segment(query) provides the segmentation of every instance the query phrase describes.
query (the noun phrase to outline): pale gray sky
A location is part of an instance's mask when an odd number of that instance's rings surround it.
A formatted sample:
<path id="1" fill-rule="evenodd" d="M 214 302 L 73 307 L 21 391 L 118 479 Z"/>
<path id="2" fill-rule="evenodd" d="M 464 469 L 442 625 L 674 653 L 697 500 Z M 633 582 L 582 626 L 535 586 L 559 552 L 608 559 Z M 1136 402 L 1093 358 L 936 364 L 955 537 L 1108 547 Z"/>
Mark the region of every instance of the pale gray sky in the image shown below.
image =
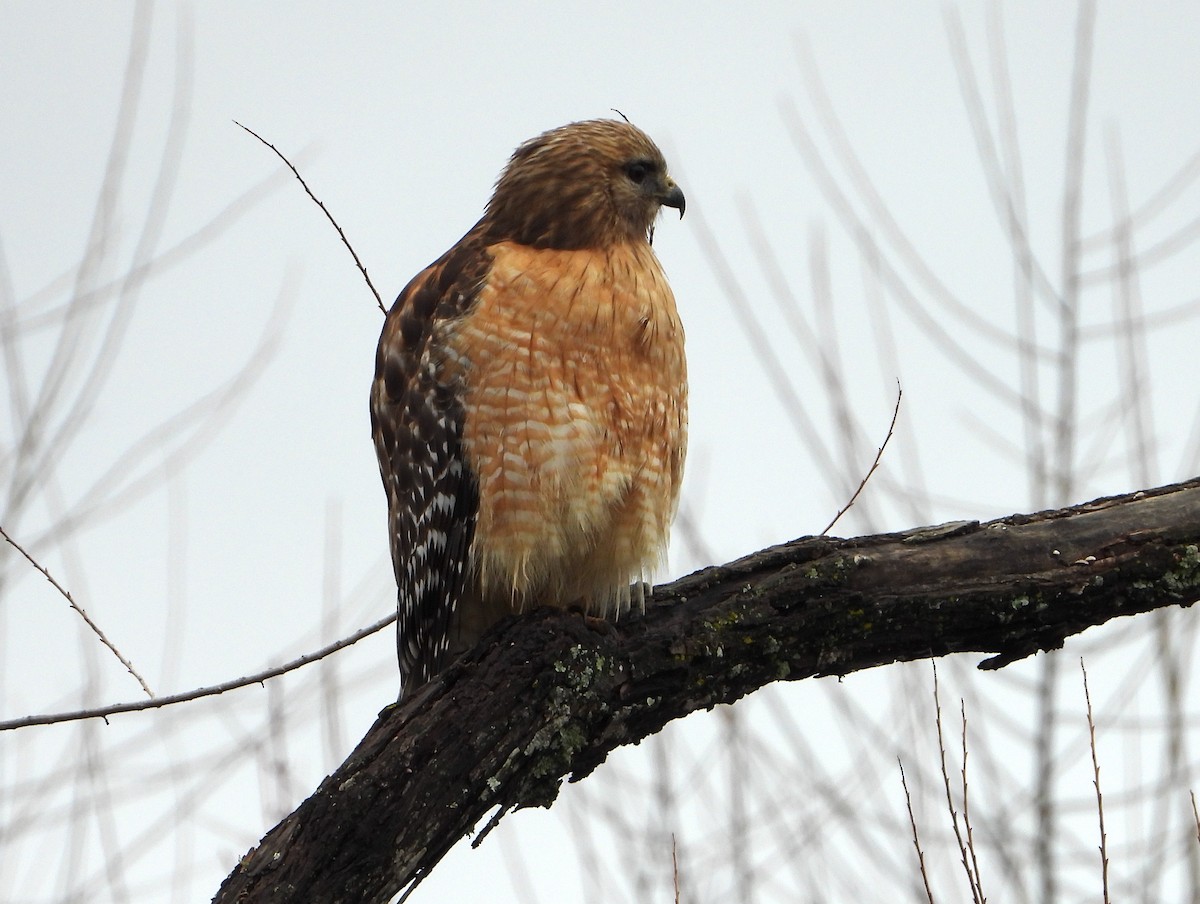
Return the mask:
<path id="1" fill-rule="evenodd" d="M 827 248 L 838 353 L 861 440 L 848 474 L 864 472 L 887 427 L 898 378 L 906 394 L 897 432 L 878 480 L 925 491 L 911 507 L 882 494 L 838 527 L 844 533 L 1022 510 L 1036 504 L 1024 468 L 1020 413 L 984 392 L 932 345 L 896 292 L 872 279 L 858 247 L 797 150 L 790 116 L 810 130 L 855 210 L 866 208 L 806 86 L 813 70 L 882 203 L 943 285 L 985 327 L 977 329 L 939 304 L 876 219 L 871 232 L 923 308 L 998 380 L 1016 386 L 1016 356 L 986 332 L 1014 329 L 1013 261 L 989 198 L 949 50 L 947 20 L 961 20 L 993 130 L 997 121 L 983 4 L 881 3 L 642 4 L 379 4 L 209 2 L 153 5 L 138 111 L 98 282 L 120 276 L 133 260 L 174 114 L 186 125 L 159 252 L 183 240 L 280 167 L 274 156 L 233 124 L 242 121 L 288 154 L 341 223 L 386 301 L 475 222 L 512 147 L 543 129 L 619 109 L 658 141 L 688 197 L 688 217 L 661 223 L 655 241 L 686 321 L 691 378 L 691 452 L 683 505 L 703 544 L 674 543 L 669 576 L 822 528 L 848 491 L 818 472 L 732 310 L 702 237 L 714 235 L 834 459 L 846 458 L 820 375 L 773 298 L 747 218 L 755 216 L 805 318 L 821 322 L 809 272 L 813 243 Z M 67 548 L 45 540 L 34 548 L 161 692 L 225 680 L 288 658 L 384 615 L 392 601 L 381 488 L 369 438 L 366 398 L 381 315 L 336 235 L 294 181 L 282 179 L 213 240 L 143 284 L 120 354 L 77 439 L 35 489 L 36 502 L 6 529 L 32 539 L 79 498 L 132 442 L 225 381 L 252 353 L 282 294 L 289 314 L 276 354 L 211 444 L 163 489 L 79 532 Z M 65 303 L 91 231 L 133 33 L 133 5 L 6 1 L 0 8 L 0 230 L 5 300 L 23 325 Z M 1136 209 L 1200 148 L 1200 9 L 1182 3 L 1102 4 L 1096 26 L 1085 162 L 1082 234 L 1111 227 L 1108 152 L 1120 140 L 1130 203 Z M 102 877 L 113 851 L 91 836 L 62 861 L 71 878 L 37 876 L 29 864 L 51 835 L 22 834 L 0 859 L 0 899 L 57 900 L 94 874 L 87 900 L 162 900 L 148 889 L 186 860 L 179 900 L 203 900 L 248 844 L 314 786 L 335 755 L 310 731 L 279 804 L 261 799 L 252 768 L 220 788 L 217 801 L 145 858 L 130 857 L 124 885 Z M 1061 209 L 1075 6 L 1016 2 L 1002 7 L 1031 238 L 1051 283 L 1061 287 Z M 137 697 L 137 688 L 37 576 L 9 558 L 0 608 L 0 718 Z M 485 889 L 508 901 L 508 879 L 495 880 L 506 844 L 553 851 L 560 868 L 537 880 L 543 900 L 584 900 L 558 813 L 511 816 L 509 840 L 455 853 L 416 900 L 452 900 Z M 1198 374 L 1194 324 L 1152 333 L 1154 483 L 1191 476 Z M 1087 350 L 1080 377 L 1084 472 L 1076 499 L 1138 488 L 1122 439 L 1109 448 L 1097 426 L 1120 419 L 1111 402 L 1119 373 L 1110 340 Z M 202 713 L 150 748 L 152 715 L 125 717 L 86 736 L 113 756 L 127 743 L 150 771 L 207 737 L 257 739 L 265 691 L 243 691 L 252 701 Z M 344 655 L 346 745 L 357 739 L 392 692 L 390 634 Z M 0 782 L 70 772 L 81 731 L 66 726 L 0 737 Z M 1196 252 L 1190 248 L 1140 275 L 1144 308 L 1159 312 L 1200 297 Z M 1200 193 L 1193 184 L 1134 239 L 1143 250 L 1194 219 Z M 330 511 L 336 511 L 342 604 L 336 625 L 322 625 Z M 26 381 L 36 390 L 48 365 L 55 329 L 34 327 L 21 339 Z M 162 800 L 118 810 L 112 831 L 121 847 L 163 811 Z M 1085 325 L 1112 318 L 1113 292 L 1103 285 L 1085 295 Z M 1087 252 L 1085 272 L 1112 264 L 1111 244 Z M 1055 344 L 1052 303 L 1038 313 L 1046 347 Z M 107 777 L 117 798 L 138 774 L 116 770 Z M 0 796 L 0 832 L 20 814 Z M 877 340 L 887 326 L 895 344 L 894 361 Z M 137 470 L 154 474 L 164 456 L 156 451 Z M 3 393 L 0 410 L 12 424 L 12 395 Z M 886 325 L 870 298 L 886 296 Z M 317 677 L 290 679 L 298 695 Z"/>

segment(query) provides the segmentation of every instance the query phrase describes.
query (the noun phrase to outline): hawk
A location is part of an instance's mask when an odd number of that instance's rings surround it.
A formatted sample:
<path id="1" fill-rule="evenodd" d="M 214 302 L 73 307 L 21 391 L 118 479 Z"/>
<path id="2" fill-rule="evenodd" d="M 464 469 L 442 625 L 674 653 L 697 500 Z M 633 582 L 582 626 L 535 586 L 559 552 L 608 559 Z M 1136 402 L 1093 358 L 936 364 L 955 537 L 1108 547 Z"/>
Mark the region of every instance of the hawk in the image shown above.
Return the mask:
<path id="1" fill-rule="evenodd" d="M 678 499 L 686 447 L 687 391 L 684 334 L 672 292 L 651 245 L 655 220 L 663 205 L 684 212 L 685 199 L 652 139 L 628 122 L 596 119 L 556 128 L 519 145 L 501 174 L 482 217 L 452 248 L 409 281 L 388 313 L 379 341 L 370 402 L 373 437 L 388 503 L 391 553 L 398 590 L 398 644 L 403 697 L 428 681 L 505 614 L 540 605 L 578 607 L 588 614 L 609 618 L 644 602 L 644 582 L 663 559 Z"/>

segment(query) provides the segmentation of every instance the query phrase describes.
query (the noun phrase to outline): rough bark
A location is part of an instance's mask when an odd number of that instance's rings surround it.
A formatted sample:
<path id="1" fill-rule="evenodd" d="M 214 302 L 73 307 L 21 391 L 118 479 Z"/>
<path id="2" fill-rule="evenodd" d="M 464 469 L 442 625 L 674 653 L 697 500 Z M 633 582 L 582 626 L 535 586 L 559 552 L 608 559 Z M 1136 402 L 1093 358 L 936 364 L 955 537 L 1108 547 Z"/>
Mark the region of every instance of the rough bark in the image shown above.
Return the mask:
<path id="1" fill-rule="evenodd" d="M 1059 648 L 1064 638 L 1111 619 L 1176 604 L 1188 606 L 1200 596 L 1200 480 L 1060 510 L 852 539 L 802 538 L 657 588 L 646 613 L 610 626 L 556 610 L 540 610 L 499 624 L 475 651 L 403 705 L 387 708 L 344 764 L 240 861 L 214 899 L 219 902 L 381 902 L 423 877 L 487 813 L 529 806 L 550 806 L 564 777 L 583 779 L 619 745 L 636 743 L 678 717 L 737 699 L 774 680 L 797 680 L 959 652 L 994 653 L 980 667 L 993 669 L 1042 650 Z"/>

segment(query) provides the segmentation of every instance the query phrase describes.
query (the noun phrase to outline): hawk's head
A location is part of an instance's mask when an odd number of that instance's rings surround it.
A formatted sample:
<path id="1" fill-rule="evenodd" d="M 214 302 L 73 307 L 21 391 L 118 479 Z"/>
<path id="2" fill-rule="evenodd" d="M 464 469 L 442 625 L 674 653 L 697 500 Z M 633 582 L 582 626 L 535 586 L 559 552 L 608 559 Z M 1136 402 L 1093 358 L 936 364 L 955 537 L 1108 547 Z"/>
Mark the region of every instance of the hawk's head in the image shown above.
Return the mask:
<path id="1" fill-rule="evenodd" d="M 685 205 L 684 194 L 670 177 L 662 153 L 646 134 L 629 123 L 614 120 L 596 120 L 573 123 L 544 133 L 518 147 L 497 182 L 484 219 L 489 238 L 540 247 L 570 249 L 598 247 L 629 241 L 650 241 L 654 220 L 663 205 L 678 209 L 682 218 Z"/>

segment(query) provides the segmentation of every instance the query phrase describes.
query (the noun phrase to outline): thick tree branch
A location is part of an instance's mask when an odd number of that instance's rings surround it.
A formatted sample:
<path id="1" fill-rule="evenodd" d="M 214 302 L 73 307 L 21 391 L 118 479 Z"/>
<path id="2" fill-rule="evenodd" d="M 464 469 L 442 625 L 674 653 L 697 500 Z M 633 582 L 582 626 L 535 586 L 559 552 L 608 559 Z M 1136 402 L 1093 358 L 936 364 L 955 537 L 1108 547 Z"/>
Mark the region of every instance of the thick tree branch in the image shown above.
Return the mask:
<path id="1" fill-rule="evenodd" d="M 843 674 L 884 664 L 963 652 L 995 653 L 981 667 L 994 668 L 1061 644 L 1064 638 L 1113 618 L 1200 599 L 1200 480 L 1061 510 L 853 539 L 803 538 L 657 588 L 647 614 L 607 626 L 556 610 L 540 610 L 499 624 L 475 651 L 400 707 L 388 707 L 346 762 L 242 860 L 217 894 L 216 902 L 383 901 L 420 878 L 489 811 L 551 804 L 564 777 L 579 781 L 620 745 L 638 742 L 682 715 L 735 700 L 772 681 Z"/>

